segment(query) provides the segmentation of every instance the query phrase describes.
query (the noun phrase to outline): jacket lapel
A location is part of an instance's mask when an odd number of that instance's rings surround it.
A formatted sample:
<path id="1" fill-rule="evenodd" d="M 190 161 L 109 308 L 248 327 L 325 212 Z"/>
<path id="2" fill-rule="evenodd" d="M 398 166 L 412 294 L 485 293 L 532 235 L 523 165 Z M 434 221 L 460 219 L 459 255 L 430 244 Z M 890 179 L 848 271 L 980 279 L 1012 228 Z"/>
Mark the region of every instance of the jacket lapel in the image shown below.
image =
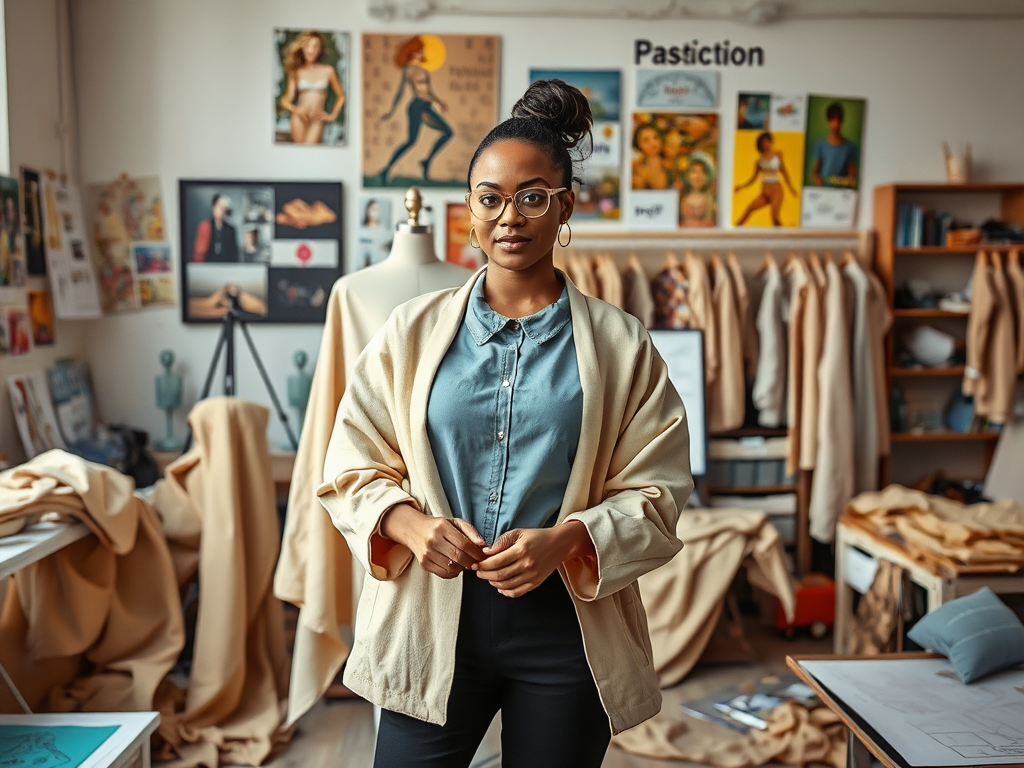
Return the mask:
<path id="1" fill-rule="evenodd" d="M 420 472 L 410 472 L 411 476 L 419 476 L 423 482 L 423 492 L 430 511 L 434 516 L 453 517 L 445 495 L 426 431 L 426 412 L 431 388 L 438 369 L 462 322 L 469 297 L 477 280 L 487 267 L 482 267 L 463 286 L 455 292 L 439 314 L 436 324 L 429 334 L 415 372 L 410 401 L 410 426 L 413 457 Z"/>

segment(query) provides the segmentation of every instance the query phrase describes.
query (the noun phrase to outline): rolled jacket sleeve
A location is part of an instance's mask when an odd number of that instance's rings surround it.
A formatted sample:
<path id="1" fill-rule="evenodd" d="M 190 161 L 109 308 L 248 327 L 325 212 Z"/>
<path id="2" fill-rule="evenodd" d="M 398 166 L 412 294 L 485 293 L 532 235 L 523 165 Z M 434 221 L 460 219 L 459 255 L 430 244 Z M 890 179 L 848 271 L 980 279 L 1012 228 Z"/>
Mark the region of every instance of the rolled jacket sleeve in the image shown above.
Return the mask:
<path id="1" fill-rule="evenodd" d="M 603 501 L 587 509 L 568 515 L 565 520 L 578 520 L 585 525 L 594 544 L 597 557 L 596 570 L 584 560 L 566 561 L 564 568 L 569 584 L 579 599 L 589 601 L 607 596 L 629 585 L 639 577 L 671 560 L 683 546 L 675 534 L 677 519 L 693 488 L 689 462 L 689 436 L 685 411 L 680 398 L 668 378 L 667 367 L 648 336 L 638 352 L 634 366 L 632 385 L 603 486 Z"/>
<path id="2" fill-rule="evenodd" d="M 414 557 L 408 548 L 385 538 L 379 532 L 379 525 L 384 514 L 396 504 L 407 503 L 420 509 L 420 504 L 406 491 L 408 472 L 399 447 L 396 425 L 393 380 L 393 331 L 389 322 L 369 343 L 356 362 L 352 380 L 340 403 L 325 460 L 323 482 L 316 491 L 319 500 L 329 514 L 335 526 L 344 536 L 353 554 L 375 580 L 397 579 Z"/>

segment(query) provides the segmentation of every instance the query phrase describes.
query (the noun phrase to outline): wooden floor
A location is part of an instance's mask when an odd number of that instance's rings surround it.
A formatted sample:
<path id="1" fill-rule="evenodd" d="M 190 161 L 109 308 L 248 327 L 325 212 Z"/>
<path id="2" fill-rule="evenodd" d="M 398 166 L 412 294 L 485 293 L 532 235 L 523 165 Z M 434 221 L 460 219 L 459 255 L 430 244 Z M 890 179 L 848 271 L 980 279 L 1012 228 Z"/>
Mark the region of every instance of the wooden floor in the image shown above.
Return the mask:
<path id="1" fill-rule="evenodd" d="M 372 706 L 361 700 L 343 700 L 331 702 L 321 701 L 299 722 L 299 729 L 290 745 L 273 761 L 267 764 L 273 768 L 371 768 L 375 736 Z M 751 618 L 745 622 L 747 635 L 756 651 L 756 662 L 741 664 L 700 664 L 679 686 L 663 691 L 666 706 L 673 706 L 767 674 L 785 672 L 785 655 L 796 653 L 828 653 L 831 649 L 831 637 L 818 642 L 805 637 L 788 640 Z M 682 761 L 648 759 L 629 754 L 612 746 L 602 768 L 672 768 L 692 765 Z M 498 758 L 499 730 L 493 726 L 480 748 L 473 768 L 496 768 L 501 764 Z"/>

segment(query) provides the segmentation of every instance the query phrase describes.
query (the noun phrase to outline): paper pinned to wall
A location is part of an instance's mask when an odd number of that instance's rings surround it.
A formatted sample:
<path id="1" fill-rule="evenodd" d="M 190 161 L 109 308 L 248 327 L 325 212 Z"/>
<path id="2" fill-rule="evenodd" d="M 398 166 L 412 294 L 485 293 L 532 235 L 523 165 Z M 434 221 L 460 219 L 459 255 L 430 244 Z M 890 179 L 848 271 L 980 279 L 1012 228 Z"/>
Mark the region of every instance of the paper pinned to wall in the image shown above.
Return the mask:
<path id="1" fill-rule="evenodd" d="M 51 171 L 43 175 L 42 214 L 46 247 L 47 270 L 51 283 L 55 314 L 59 319 L 79 319 L 93 318 L 101 316 L 97 279 L 92 259 L 78 190 L 74 185 L 59 179 Z"/>

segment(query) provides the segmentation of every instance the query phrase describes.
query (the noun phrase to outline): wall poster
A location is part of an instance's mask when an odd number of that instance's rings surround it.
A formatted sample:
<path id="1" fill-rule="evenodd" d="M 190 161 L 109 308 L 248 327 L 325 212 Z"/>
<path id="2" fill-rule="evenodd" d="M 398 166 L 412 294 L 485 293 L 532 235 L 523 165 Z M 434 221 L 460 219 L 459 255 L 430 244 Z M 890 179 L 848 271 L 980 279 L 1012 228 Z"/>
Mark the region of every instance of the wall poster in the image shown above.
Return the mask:
<path id="1" fill-rule="evenodd" d="M 349 111 L 346 107 L 350 61 L 349 34 L 345 32 L 320 30 L 274 29 L 273 101 L 274 117 L 274 143 L 343 146 L 347 140 L 347 116 Z"/>
<path id="2" fill-rule="evenodd" d="M 45 244 L 43 233 L 40 175 L 38 171 L 22 166 L 20 170 L 20 179 L 22 226 L 28 274 L 33 275 L 46 275 Z"/>
<path id="3" fill-rule="evenodd" d="M 47 268 L 56 317 L 60 319 L 82 319 L 99 317 L 101 312 L 97 280 L 78 188 L 50 172 L 44 172 L 42 179 L 42 216 Z"/>
<path id="4" fill-rule="evenodd" d="M 365 196 L 360 199 L 359 213 L 358 246 L 356 269 L 360 269 L 383 261 L 390 253 L 395 228 L 392 216 L 392 200 L 386 195 Z"/>
<path id="5" fill-rule="evenodd" d="M 181 282 L 182 321 L 187 322 L 220 321 L 229 307 L 235 306 L 249 322 L 321 323 L 325 321 L 327 299 L 334 282 L 344 273 L 342 261 L 341 184 L 324 182 L 278 182 L 182 180 L 178 183 L 182 251 Z"/>
<path id="6" fill-rule="evenodd" d="M 55 323 L 53 315 L 52 303 L 49 291 L 32 290 L 28 292 L 28 311 L 31 324 L 34 346 L 49 346 L 55 344 Z"/>
<path id="7" fill-rule="evenodd" d="M 486 263 L 487 259 L 482 249 L 473 247 L 469 242 L 469 234 L 471 226 L 471 216 L 468 206 L 464 203 L 448 203 L 446 210 L 446 239 L 445 260 L 473 270 L 479 269 Z"/>
<path id="8" fill-rule="evenodd" d="M 621 184 L 621 74 L 619 70 L 576 70 L 530 69 L 530 82 L 545 79 L 559 79 L 581 90 L 588 100 L 594 120 L 592 154 L 584 163 L 581 176 L 583 182 L 577 193 L 573 219 L 588 219 L 620 220 L 621 214 L 620 188 Z"/>
<path id="9" fill-rule="evenodd" d="M 857 195 L 860 183 L 862 156 L 862 143 L 866 105 L 865 99 L 812 95 L 808 99 L 806 137 L 806 152 L 804 166 L 804 199 L 802 225 L 809 227 L 853 227 L 855 223 Z"/>
<path id="10" fill-rule="evenodd" d="M 665 109 L 714 109 L 718 107 L 718 73 L 714 71 L 688 70 L 655 70 L 639 69 L 637 73 L 637 106 L 642 109 L 652 110 Z"/>
<path id="11" fill-rule="evenodd" d="M 410 186 L 465 188 L 469 163 L 479 143 L 497 122 L 500 42 L 497 36 L 465 35 L 411 35 L 363 33 L 362 40 L 363 113 L 362 118 L 362 163 L 364 187 L 406 188 Z"/>
<path id="12" fill-rule="evenodd" d="M 24 302 L 24 288 L 27 276 L 25 255 L 21 234 L 21 223 L 19 211 L 20 203 L 17 179 L 0 175 L 0 302 Z"/>
<path id="13" fill-rule="evenodd" d="M 717 172 L 719 125 L 717 113 L 660 113 L 638 112 L 633 115 L 631 178 L 631 207 L 658 208 L 670 204 L 676 212 L 679 227 L 714 227 L 718 220 L 718 200 Z M 647 191 L 658 191 L 658 195 L 649 195 Z"/>
<path id="14" fill-rule="evenodd" d="M 733 170 L 732 220 L 735 226 L 770 227 L 800 227 L 801 190 L 803 186 L 804 128 L 806 116 L 806 95 L 741 92 L 738 97 Z"/>

